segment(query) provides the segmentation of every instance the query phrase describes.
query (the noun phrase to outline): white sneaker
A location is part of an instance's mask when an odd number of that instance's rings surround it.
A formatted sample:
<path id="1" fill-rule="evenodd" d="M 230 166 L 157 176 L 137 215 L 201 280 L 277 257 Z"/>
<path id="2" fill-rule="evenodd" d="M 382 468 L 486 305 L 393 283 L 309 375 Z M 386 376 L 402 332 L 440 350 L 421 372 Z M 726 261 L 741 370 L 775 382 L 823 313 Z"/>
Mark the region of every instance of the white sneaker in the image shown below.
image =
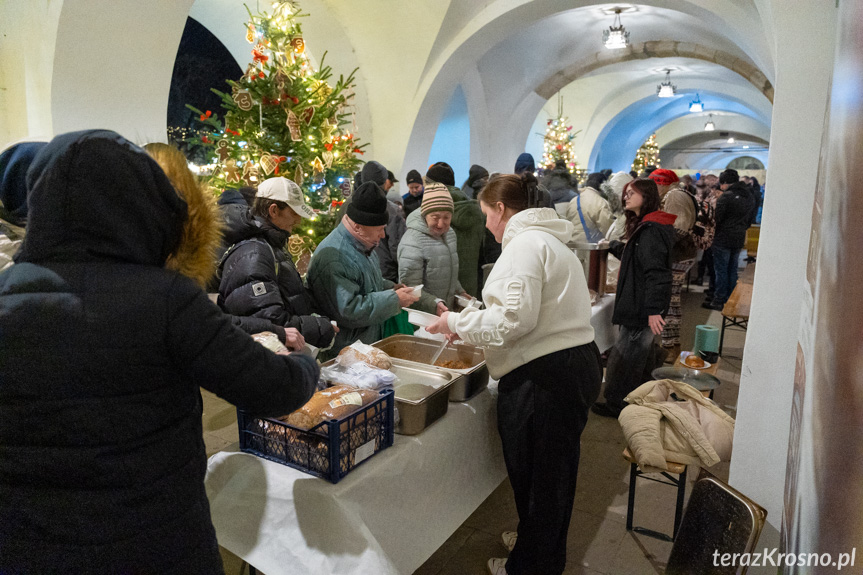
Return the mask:
<path id="1" fill-rule="evenodd" d="M 502 537 L 503 545 L 511 552 L 515 546 L 517 538 L 517 532 L 513 531 L 506 531 L 502 533 Z"/>
<path id="2" fill-rule="evenodd" d="M 505 566 L 507 559 L 503 558 L 493 558 L 488 561 L 487 565 L 490 575 L 507 575 L 506 571 Z"/>

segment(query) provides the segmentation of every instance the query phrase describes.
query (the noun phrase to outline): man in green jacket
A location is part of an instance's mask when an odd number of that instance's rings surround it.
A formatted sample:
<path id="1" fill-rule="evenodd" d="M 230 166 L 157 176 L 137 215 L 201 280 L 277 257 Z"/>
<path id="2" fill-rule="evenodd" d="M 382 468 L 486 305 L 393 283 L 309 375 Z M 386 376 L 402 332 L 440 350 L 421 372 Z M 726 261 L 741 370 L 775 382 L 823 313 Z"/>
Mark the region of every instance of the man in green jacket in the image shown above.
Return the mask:
<path id="1" fill-rule="evenodd" d="M 454 172 L 450 166 L 444 162 L 438 162 L 430 167 L 426 175 L 426 180 L 444 184 L 452 196 L 454 207 L 451 225 L 456 234 L 459 265 L 459 281 L 464 290 L 469 294 L 477 297 L 482 296 L 479 292 L 478 283 L 479 258 L 485 232 L 485 219 L 476 200 L 468 199 L 455 184 Z"/>
<path id="2" fill-rule="evenodd" d="M 384 236 L 388 220 L 387 201 L 382 189 L 375 182 L 365 182 L 355 191 L 339 226 L 319 244 L 313 255 L 307 275 L 308 285 L 322 313 L 336 321 L 339 329 L 333 348 L 325 355 L 332 357 L 345 347 L 358 340 L 368 344 L 382 339 L 384 322 L 418 300 L 411 287 L 402 286 L 382 277 L 377 256 L 373 250 Z"/>

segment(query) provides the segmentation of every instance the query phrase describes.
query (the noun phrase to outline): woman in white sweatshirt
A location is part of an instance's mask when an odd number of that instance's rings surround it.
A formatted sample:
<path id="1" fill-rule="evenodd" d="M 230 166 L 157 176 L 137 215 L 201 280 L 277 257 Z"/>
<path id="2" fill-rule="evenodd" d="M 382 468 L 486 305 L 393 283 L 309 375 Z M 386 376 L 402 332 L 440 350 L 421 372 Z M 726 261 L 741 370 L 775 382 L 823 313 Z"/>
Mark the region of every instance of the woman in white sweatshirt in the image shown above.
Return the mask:
<path id="1" fill-rule="evenodd" d="M 600 354 L 594 342 L 589 294 L 582 268 L 576 256 L 566 245 L 572 234 L 572 223 L 559 217 L 552 208 L 534 208 L 538 194 L 533 174 L 493 176 L 478 197 L 488 228 L 504 248 L 482 291 L 486 310 L 468 308 L 460 313 L 446 312 L 427 330 L 484 347 L 489 374 L 499 380 L 498 423 L 507 469 L 514 492 L 519 519 L 517 535 L 508 531 L 502 538 L 511 551 L 508 559 L 490 559 L 488 568 L 492 575 L 558 575 L 564 571 L 566 540 L 575 491 L 581 433 L 586 423 L 588 410 L 599 394 L 602 372 Z"/>

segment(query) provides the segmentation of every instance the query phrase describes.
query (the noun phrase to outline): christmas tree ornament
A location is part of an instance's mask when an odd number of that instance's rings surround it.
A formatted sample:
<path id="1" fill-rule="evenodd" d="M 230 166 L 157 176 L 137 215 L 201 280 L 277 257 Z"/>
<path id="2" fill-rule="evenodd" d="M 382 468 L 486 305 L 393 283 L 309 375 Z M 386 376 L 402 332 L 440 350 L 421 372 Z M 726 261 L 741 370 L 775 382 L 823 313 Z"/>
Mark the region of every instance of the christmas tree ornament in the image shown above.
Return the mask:
<path id="1" fill-rule="evenodd" d="M 302 36 L 296 36 L 290 39 L 290 45 L 297 54 L 303 54 L 305 50 L 305 45 L 304 40 Z"/>
<path id="2" fill-rule="evenodd" d="M 303 166 L 297 166 L 295 173 L 294 180 L 298 185 L 302 186 L 304 179 L 305 179 L 304 174 L 302 167 Z"/>
<path id="3" fill-rule="evenodd" d="M 316 175 L 322 173 L 324 170 L 324 164 L 320 157 L 316 157 L 313 163 L 313 168 L 315 176 Z"/>
<path id="4" fill-rule="evenodd" d="M 350 197 L 352 190 L 352 183 L 349 179 L 345 179 L 339 186 L 339 188 L 343 196 L 346 198 Z"/>
<path id="5" fill-rule="evenodd" d="M 240 175 L 239 170 L 236 165 L 236 161 L 232 159 L 226 162 L 225 167 L 225 179 L 227 183 L 238 183 L 241 179 Z"/>
<path id="6" fill-rule="evenodd" d="M 315 113 L 315 106 L 309 106 L 302 111 L 300 116 L 303 121 L 309 126 Z"/>
<path id="7" fill-rule="evenodd" d="M 284 100 L 284 95 L 281 95 L 284 91 L 286 82 L 288 78 L 287 74 L 283 70 L 279 70 L 274 77 L 275 82 L 280 94 L 280 98 Z"/>
<path id="8" fill-rule="evenodd" d="M 258 73 L 258 69 L 255 67 L 254 63 L 249 63 L 246 70 L 241 79 L 242 80 L 247 82 L 251 82 L 255 78 Z"/>
<path id="9" fill-rule="evenodd" d="M 302 140 L 302 135 L 300 129 L 300 120 L 292 110 L 288 110 L 287 119 L 286 124 L 290 130 L 291 140 L 296 142 Z"/>
<path id="10" fill-rule="evenodd" d="M 337 125 L 332 123 L 328 120 L 322 123 L 320 130 L 322 134 L 322 138 L 324 141 L 328 141 L 332 139 L 333 132 L 337 129 Z"/>
<path id="11" fill-rule="evenodd" d="M 332 152 L 328 151 L 324 151 L 322 154 L 323 159 L 327 169 L 330 169 L 333 163 L 334 158 L 334 154 Z"/>
<path id="12" fill-rule="evenodd" d="M 273 18 L 278 21 L 281 20 L 290 20 L 299 10 L 293 1 L 286 0 L 280 2 L 274 7 Z"/>
<path id="13" fill-rule="evenodd" d="M 249 21 L 247 30 L 246 39 L 249 43 L 254 43 L 255 37 L 255 27 L 253 23 L 254 22 L 250 22 Z"/>
<path id="14" fill-rule="evenodd" d="M 258 169 L 256 165 L 252 161 L 248 161 L 244 167 L 243 175 L 243 179 L 249 187 L 253 187 L 257 185 L 258 181 Z"/>
<path id="15" fill-rule="evenodd" d="M 252 109 L 254 102 L 250 93 L 248 90 L 240 90 L 233 98 L 234 101 L 240 109 L 244 111 L 248 111 Z"/>
<path id="16" fill-rule="evenodd" d="M 223 164 L 227 161 L 230 156 L 231 152 L 229 146 L 229 140 L 223 139 L 218 141 L 216 148 L 216 153 L 219 158 L 219 162 Z"/>
<path id="17" fill-rule="evenodd" d="M 272 155 L 268 153 L 262 153 L 259 163 L 265 175 L 269 176 L 278 166 L 278 159 Z"/>

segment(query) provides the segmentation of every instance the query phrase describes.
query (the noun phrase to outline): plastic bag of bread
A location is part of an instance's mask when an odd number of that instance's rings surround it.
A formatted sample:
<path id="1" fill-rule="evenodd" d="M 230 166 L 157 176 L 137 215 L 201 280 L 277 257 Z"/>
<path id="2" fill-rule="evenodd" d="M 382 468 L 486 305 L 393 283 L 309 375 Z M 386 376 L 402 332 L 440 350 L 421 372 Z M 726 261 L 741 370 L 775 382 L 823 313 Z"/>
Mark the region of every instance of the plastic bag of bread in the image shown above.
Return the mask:
<path id="1" fill-rule="evenodd" d="M 388 370 L 392 367 L 392 362 L 389 355 L 374 347 L 358 341 L 341 350 L 336 360 L 341 365 L 346 367 L 358 362 L 363 362 L 373 367 Z"/>
<path id="2" fill-rule="evenodd" d="M 379 389 L 393 386 L 398 379 L 396 375 L 391 371 L 370 366 L 364 362 L 357 362 L 347 366 L 337 364 L 321 367 L 321 378 L 334 385 L 347 385 L 364 389 Z"/>
<path id="3" fill-rule="evenodd" d="M 281 343 L 276 334 L 267 331 L 256 334 L 252 335 L 252 338 L 257 342 L 265 347 L 275 353 L 282 352 L 286 352 L 289 350 Z"/>
<path id="4" fill-rule="evenodd" d="M 306 430 L 310 429 L 324 421 L 342 418 L 379 398 L 380 394 L 376 391 L 344 385 L 338 385 L 316 392 L 304 406 L 287 416 L 280 419 L 296 427 Z"/>

